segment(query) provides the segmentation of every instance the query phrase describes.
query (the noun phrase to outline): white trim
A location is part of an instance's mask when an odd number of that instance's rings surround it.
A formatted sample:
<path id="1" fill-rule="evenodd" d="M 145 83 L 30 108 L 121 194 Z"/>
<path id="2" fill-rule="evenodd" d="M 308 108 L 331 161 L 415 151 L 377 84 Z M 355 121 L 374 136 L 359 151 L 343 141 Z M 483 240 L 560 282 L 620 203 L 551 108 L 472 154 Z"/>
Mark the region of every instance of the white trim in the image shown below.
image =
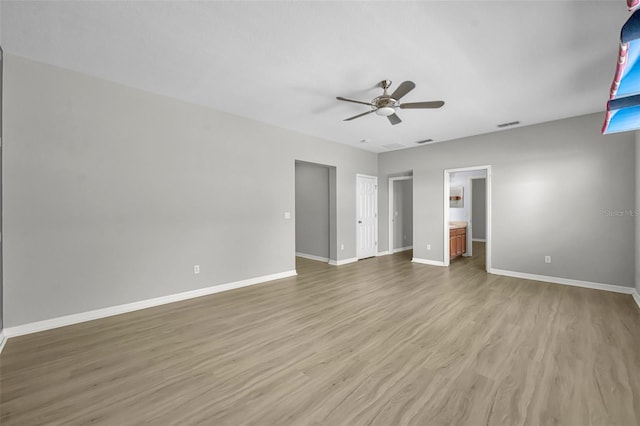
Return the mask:
<path id="1" fill-rule="evenodd" d="M 417 258 L 414 257 L 412 260 L 413 263 L 423 264 L 427 265 L 436 266 L 442 266 L 440 267 L 448 266 L 441 261 L 437 261 L 425 259 Z"/>
<path id="2" fill-rule="evenodd" d="M 381 252 L 379 252 L 378 251 L 377 256 L 383 256 L 391 254 L 388 252 L 390 251 L 385 251 Z"/>
<path id="3" fill-rule="evenodd" d="M 533 274 L 497 269 L 491 269 L 489 273 L 498 275 L 544 282 L 572 286 L 593 289 L 626 294 L 632 294 L 636 290 L 630 287 L 600 283 L 578 280 Z"/>
<path id="4" fill-rule="evenodd" d="M 407 247 L 398 248 L 393 250 L 393 253 L 398 253 L 404 251 L 405 251 L 413 249 L 413 246 L 405 246 Z"/>
<path id="5" fill-rule="evenodd" d="M 7 340 L 7 336 L 4 334 L 4 330 L 0 331 L 0 355 L 5 345 Z"/>
<path id="6" fill-rule="evenodd" d="M 473 188 L 472 181 L 473 177 L 470 177 L 467 179 L 468 191 L 466 195 L 467 209 L 467 226 L 465 240 L 465 253 L 462 254 L 463 257 L 473 257 L 473 246 L 472 242 L 473 228 L 473 221 L 472 223 L 473 215 Z"/>
<path id="7" fill-rule="evenodd" d="M 444 170 L 444 175 L 443 179 L 444 185 L 443 195 L 444 211 L 443 234 L 443 244 L 444 248 L 443 255 L 443 260 L 442 262 L 443 266 L 449 266 L 450 262 L 450 231 L 449 227 L 450 217 L 450 173 L 448 170 Z"/>
<path id="8" fill-rule="evenodd" d="M 199 297 L 258 284 L 298 275 L 295 270 L 283 272 L 209 287 L 125 304 L 50 319 L 7 328 L 3 329 L 4 335 L 8 338 L 33 333 L 93 320 L 175 302 Z"/>
<path id="9" fill-rule="evenodd" d="M 472 238 L 472 242 L 485 242 L 486 244 L 486 239 Z"/>
<path id="10" fill-rule="evenodd" d="M 637 290 L 634 290 L 632 293 L 632 295 L 635 301 L 639 308 L 640 308 L 640 295 Z"/>
<path id="11" fill-rule="evenodd" d="M 394 198 L 394 181 L 413 180 L 413 176 L 400 176 L 398 177 L 390 177 L 388 181 L 388 251 L 393 253 L 397 252 L 393 248 L 393 241 L 394 215 L 394 210 L 393 206 Z M 413 218 L 413 211 L 412 213 L 412 220 Z"/>
<path id="12" fill-rule="evenodd" d="M 301 257 L 306 259 L 324 262 L 326 263 L 329 262 L 329 258 L 299 252 L 295 252 L 296 257 Z"/>
<path id="13" fill-rule="evenodd" d="M 449 222 L 450 218 L 449 205 L 450 173 L 473 171 L 480 170 L 486 170 L 486 232 L 486 271 L 490 272 L 491 268 L 492 226 L 492 165 L 484 165 L 482 166 L 477 166 L 444 170 L 444 177 L 443 206 L 444 212 L 443 235 L 444 257 L 442 262 L 444 266 L 449 266 L 450 262 L 449 231 Z"/>
<path id="14" fill-rule="evenodd" d="M 339 266 L 351 263 L 357 262 L 359 258 L 355 257 L 353 258 L 346 259 L 335 261 L 336 260 L 331 260 L 330 259 L 329 264 L 335 266 Z"/>

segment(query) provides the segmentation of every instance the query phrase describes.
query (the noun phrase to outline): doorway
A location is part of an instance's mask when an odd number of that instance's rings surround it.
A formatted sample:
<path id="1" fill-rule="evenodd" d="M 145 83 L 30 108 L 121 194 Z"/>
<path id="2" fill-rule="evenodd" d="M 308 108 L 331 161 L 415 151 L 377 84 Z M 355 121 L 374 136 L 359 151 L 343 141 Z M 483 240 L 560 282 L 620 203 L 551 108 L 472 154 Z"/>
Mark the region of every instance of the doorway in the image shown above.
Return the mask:
<path id="1" fill-rule="evenodd" d="M 329 262 L 337 259 L 336 235 L 336 167 L 301 161 L 295 161 L 295 256 L 323 262 Z"/>
<path id="2" fill-rule="evenodd" d="M 391 254 L 412 249 L 413 247 L 413 177 L 409 175 L 389 178 L 389 229 L 389 253 Z"/>
<path id="3" fill-rule="evenodd" d="M 377 256 L 377 177 L 358 174 L 356 178 L 356 251 L 357 259 L 361 259 Z"/>
<path id="4" fill-rule="evenodd" d="M 491 165 L 444 170 L 444 221 L 443 225 L 444 245 L 444 266 L 450 266 L 450 222 L 467 222 L 466 255 L 470 257 L 473 253 L 473 191 L 472 186 L 475 178 L 484 178 L 484 198 L 485 212 L 484 219 L 475 219 L 482 222 L 477 224 L 480 229 L 484 224 L 485 236 L 485 261 L 484 270 L 488 272 L 491 267 Z M 453 205 L 451 199 L 452 187 L 455 194 Z"/>

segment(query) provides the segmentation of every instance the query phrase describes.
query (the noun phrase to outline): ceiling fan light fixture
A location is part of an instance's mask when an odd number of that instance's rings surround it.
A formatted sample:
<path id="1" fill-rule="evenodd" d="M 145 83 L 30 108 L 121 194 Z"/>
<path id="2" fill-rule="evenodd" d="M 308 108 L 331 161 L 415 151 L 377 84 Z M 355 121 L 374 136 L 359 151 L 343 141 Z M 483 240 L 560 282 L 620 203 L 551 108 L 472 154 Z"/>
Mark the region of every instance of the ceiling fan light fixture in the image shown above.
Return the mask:
<path id="1" fill-rule="evenodd" d="M 389 116 L 395 113 L 395 109 L 393 107 L 389 107 L 387 106 L 385 107 L 377 108 L 375 112 L 377 115 L 384 116 Z"/>
<path id="2" fill-rule="evenodd" d="M 341 97 L 336 97 L 337 100 L 342 101 L 365 105 L 370 107 L 368 111 L 356 115 L 345 119 L 342 121 L 350 121 L 374 113 L 379 116 L 387 117 L 391 125 L 396 125 L 402 122 L 396 113 L 397 109 L 430 109 L 439 108 L 444 105 L 444 101 L 428 101 L 422 102 L 400 103 L 399 100 L 416 87 L 412 81 L 405 81 L 399 85 L 393 93 L 389 95 L 387 91 L 392 82 L 388 80 L 383 80 L 378 84 L 383 90 L 383 94 L 368 102 Z"/>

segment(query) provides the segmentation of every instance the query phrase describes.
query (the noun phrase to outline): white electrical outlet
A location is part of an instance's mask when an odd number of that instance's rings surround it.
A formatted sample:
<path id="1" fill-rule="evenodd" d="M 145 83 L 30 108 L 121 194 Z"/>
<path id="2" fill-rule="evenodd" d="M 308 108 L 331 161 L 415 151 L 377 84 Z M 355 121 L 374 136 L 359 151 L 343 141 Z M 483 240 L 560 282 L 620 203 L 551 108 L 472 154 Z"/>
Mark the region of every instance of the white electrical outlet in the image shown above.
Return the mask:
<path id="1" fill-rule="evenodd" d="M 342 249 L 340 250 L 344 250 L 344 244 L 341 244 L 340 248 Z"/>
<path id="2" fill-rule="evenodd" d="M 291 212 L 284 212 L 284 219 L 291 219 Z"/>
<path id="3" fill-rule="evenodd" d="M 549 255 L 545 256 L 544 261 L 545 259 L 545 263 L 550 264 L 551 262 L 551 256 L 547 256 Z"/>
<path id="4" fill-rule="evenodd" d="M 431 250 L 431 245 L 429 244 L 427 244 L 427 250 Z"/>
<path id="5" fill-rule="evenodd" d="M 193 269 L 193 273 L 195 274 L 199 274 L 200 272 L 200 266 L 198 265 L 194 265 Z"/>

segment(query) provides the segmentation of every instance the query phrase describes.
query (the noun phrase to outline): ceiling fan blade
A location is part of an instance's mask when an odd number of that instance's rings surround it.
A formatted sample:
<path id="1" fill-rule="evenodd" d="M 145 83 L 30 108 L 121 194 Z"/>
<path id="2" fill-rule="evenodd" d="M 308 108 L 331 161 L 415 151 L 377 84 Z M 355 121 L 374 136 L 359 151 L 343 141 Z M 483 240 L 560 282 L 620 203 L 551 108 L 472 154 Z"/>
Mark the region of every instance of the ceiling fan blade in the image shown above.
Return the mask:
<path id="1" fill-rule="evenodd" d="M 402 121 L 395 113 L 394 114 L 387 116 L 387 117 L 392 125 L 395 125 L 401 123 Z"/>
<path id="2" fill-rule="evenodd" d="M 344 121 L 350 121 L 357 118 L 367 115 L 375 111 L 373 110 L 371 110 L 364 113 L 359 114 L 343 120 Z"/>
<path id="3" fill-rule="evenodd" d="M 411 81 L 403 81 L 405 82 L 401 83 L 391 95 L 391 98 L 398 100 L 415 88 L 415 83 Z"/>
<path id="4" fill-rule="evenodd" d="M 371 106 L 371 103 L 369 102 L 360 101 L 349 99 L 342 97 L 336 97 L 337 100 L 345 101 L 355 103 L 367 105 Z"/>
<path id="5" fill-rule="evenodd" d="M 428 101 L 430 102 L 425 102 L 407 103 L 401 104 L 398 106 L 402 109 L 411 109 L 434 108 L 439 108 L 443 106 L 445 102 L 441 101 Z"/>

